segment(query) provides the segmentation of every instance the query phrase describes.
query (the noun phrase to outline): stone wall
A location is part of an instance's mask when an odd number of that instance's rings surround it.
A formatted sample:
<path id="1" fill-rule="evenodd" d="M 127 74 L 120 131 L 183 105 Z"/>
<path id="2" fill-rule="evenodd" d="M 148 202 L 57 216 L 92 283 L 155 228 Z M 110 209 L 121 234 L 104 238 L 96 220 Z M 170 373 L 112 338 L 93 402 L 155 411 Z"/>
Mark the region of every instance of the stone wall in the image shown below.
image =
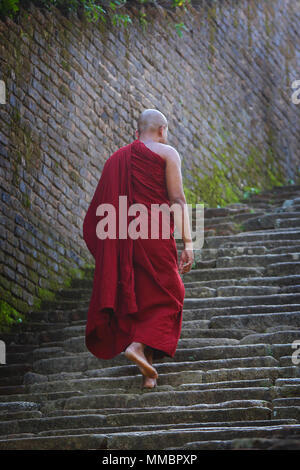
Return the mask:
<path id="1" fill-rule="evenodd" d="M 202 0 L 178 17 L 152 6 L 147 9 L 152 19 L 146 31 L 139 24 L 133 7 L 128 10 L 134 21 L 127 29 L 83 22 L 73 17 L 67 19 L 56 10 L 44 12 L 32 7 L 27 18 L 24 11 L 17 22 L 8 19 L 0 24 L 0 78 L 6 82 L 8 103 L 0 105 L 1 179 L 1 297 L 20 311 L 35 308 L 39 299 L 49 296 L 49 291 L 64 282 L 73 271 L 92 261 L 82 239 L 82 222 L 105 161 L 115 150 L 133 140 L 138 114 L 147 107 L 160 109 L 169 120 L 170 144 L 177 148 L 182 157 L 184 178 L 187 197 L 196 196 L 198 201 L 213 205 L 237 201 L 247 187 L 265 188 L 299 178 L 299 148 L 296 141 L 300 131 L 300 106 L 291 103 L 292 82 L 300 77 L 300 55 L 298 27 L 300 17 L 298 0 L 275 1 L 216 1 Z M 187 26 L 181 37 L 177 33 L 174 24 L 182 22 Z"/>

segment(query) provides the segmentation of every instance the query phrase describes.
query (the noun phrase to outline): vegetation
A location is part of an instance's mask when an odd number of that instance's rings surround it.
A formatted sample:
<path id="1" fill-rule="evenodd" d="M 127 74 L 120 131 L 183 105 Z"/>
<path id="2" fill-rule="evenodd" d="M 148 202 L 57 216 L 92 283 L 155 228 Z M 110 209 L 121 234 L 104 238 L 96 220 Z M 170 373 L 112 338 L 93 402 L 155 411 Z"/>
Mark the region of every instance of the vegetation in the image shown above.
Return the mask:
<path id="1" fill-rule="evenodd" d="M 147 25 L 147 13 L 145 8 L 146 4 L 153 5 L 163 8 L 168 11 L 175 11 L 176 8 L 180 8 L 186 11 L 188 6 L 192 0 L 170 0 L 170 5 L 160 5 L 159 0 L 76 0 L 2 0 L 0 4 L 0 18 L 9 17 L 15 19 L 18 15 L 20 7 L 28 8 L 31 3 L 40 8 L 49 9 L 53 6 L 60 10 L 66 16 L 72 12 L 77 13 L 78 17 L 86 20 L 90 22 L 101 22 L 106 23 L 108 17 L 114 26 L 126 26 L 133 22 L 125 7 L 134 6 L 139 9 L 138 19 L 143 28 Z M 182 30 L 187 30 L 183 22 L 175 23 L 175 29 L 178 35 L 182 37 Z"/>
<path id="2" fill-rule="evenodd" d="M 12 325 L 18 324 L 23 322 L 24 318 L 22 314 L 21 314 L 5 301 L 4 300 L 0 300 L 0 332 L 3 333 L 8 333 Z"/>

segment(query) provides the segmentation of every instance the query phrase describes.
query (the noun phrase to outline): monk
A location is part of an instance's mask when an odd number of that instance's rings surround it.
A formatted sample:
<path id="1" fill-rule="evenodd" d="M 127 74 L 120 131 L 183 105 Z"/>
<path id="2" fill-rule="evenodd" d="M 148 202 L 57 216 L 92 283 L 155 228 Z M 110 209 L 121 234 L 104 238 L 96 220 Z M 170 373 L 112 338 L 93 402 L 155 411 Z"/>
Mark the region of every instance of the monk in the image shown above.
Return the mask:
<path id="1" fill-rule="evenodd" d="M 174 357 L 182 326 L 182 313 L 185 291 L 184 285 L 180 275 L 190 271 L 194 258 L 188 211 L 182 184 L 181 159 L 176 149 L 168 144 L 168 123 L 166 117 L 157 109 L 145 109 L 139 117 L 135 140 L 112 154 L 105 163 L 101 177 L 83 222 L 83 236 L 89 250 L 95 259 L 95 268 L 92 294 L 87 317 L 86 334 L 86 346 L 97 358 L 109 359 L 124 351 L 125 357 L 137 365 L 143 376 L 142 388 L 154 388 L 157 384 L 158 374 L 152 363 L 155 358 Z M 174 233 L 174 222 L 182 238 L 184 245 L 179 264 Z M 165 216 L 168 211 L 167 238 Z M 173 204 L 182 210 L 172 210 Z M 138 206 L 138 218 L 133 209 Z M 157 206 L 166 207 L 160 212 Z"/>

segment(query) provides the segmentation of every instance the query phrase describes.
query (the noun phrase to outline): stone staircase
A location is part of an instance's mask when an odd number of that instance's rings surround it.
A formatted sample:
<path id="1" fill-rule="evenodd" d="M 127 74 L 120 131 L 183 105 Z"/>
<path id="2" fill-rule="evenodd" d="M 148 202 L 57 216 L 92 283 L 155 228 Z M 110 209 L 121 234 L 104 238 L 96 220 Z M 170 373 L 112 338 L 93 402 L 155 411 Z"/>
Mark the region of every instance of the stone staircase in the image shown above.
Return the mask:
<path id="1" fill-rule="evenodd" d="M 205 241 L 203 249 L 195 254 L 195 268 L 183 277 L 186 288 L 182 332 L 174 359 L 164 358 L 155 363 L 159 375 L 157 388 L 150 390 L 141 390 L 141 374 L 136 365 L 129 363 L 123 353 L 111 360 L 98 360 L 87 351 L 84 342 L 85 320 L 92 287 L 93 270 L 87 268 L 85 279 L 74 279 L 71 287 L 58 292 L 55 301 L 45 301 L 40 311 L 32 312 L 28 323 L 10 334 L 2 335 L 7 344 L 7 364 L 0 366 L 0 449 L 193 449 L 300 448 L 300 365 L 292 361 L 293 342 L 298 340 L 300 350 L 300 186 L 279 187 L 253 196 L 246 203 L 232 204 L 224 208 L 205 210 Z M 178 244 L 179 256 L 182 247 Z"/>

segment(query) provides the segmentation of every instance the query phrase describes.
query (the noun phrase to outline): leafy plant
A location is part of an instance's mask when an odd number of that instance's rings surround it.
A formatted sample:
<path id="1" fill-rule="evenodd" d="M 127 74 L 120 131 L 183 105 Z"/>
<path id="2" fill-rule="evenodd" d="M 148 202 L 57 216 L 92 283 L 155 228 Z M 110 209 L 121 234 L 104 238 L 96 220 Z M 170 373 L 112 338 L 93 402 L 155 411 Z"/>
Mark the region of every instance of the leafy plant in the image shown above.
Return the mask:
<path id="1" fill-rule="evenodd" d="M 114 26 L 126 26 L 133 22 L 129 14 L 118 12 L 123 8 L 131 3 L 129 0 L 112 0 L 110 1 L 78 0 L 0 0 L 0 18 L 8 17 L 13 18 L 18 14 L 20 6 L 26 9 L 31 3 L 37 7 L 49 9 L 53 6 L 60 10 L 63 14 L 67 14 L 71 12 L 77 12 L 79 18 L 84 18 L 89 22 L 95 23 L 99 21 L 106 22 L 106 17 L 109 16 Z M 144 6 L 148 3 L 153 3 L 166 9 L 171 10 L 166 5 L 159 5 L 158 0 L 154 2 L 150 0 L 136 0 L 140 5 L 140 9 L 138 15 L 139 21 L 143 28 L 147 23 L 147 15 L 144 10 Z M 182 8 L 186 11 L 186 7 L 192 0 L 173 0 L 170 8 Z M 182 30 L 187 29 L 183 22 L 175 24 L 175 29 L 178 35 L 182 37 Z"/>

